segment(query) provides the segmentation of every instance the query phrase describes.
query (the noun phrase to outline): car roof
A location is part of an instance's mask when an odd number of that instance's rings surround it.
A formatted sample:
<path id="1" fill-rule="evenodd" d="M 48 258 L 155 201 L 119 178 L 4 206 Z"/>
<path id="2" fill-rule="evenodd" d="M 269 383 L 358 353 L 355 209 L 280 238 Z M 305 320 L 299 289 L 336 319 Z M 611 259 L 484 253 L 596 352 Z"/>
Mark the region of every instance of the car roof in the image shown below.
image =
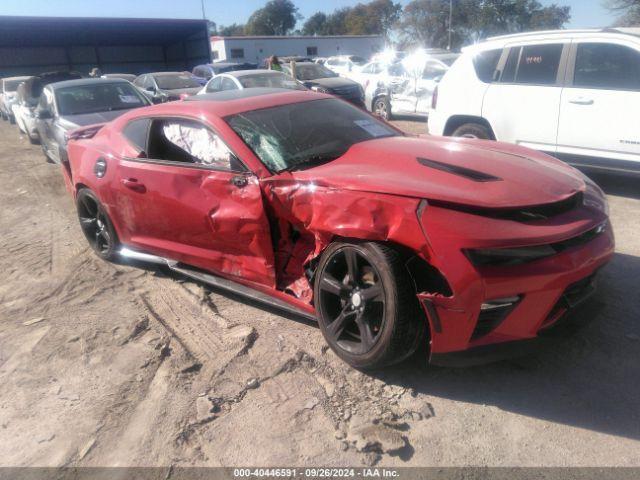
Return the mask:
<path id="1" fill-rule="evenodd" d="M 259 74 L 282 74 L 282 72 L 266 69 L 255 69 L 251 70 L 240 70 L 224 72 L 219 75 L 227 75 L 235 77 L 239 77 L 248 76 Z"/>
<path id="2" fill-rule="evenodd" d="M 485 41 L 462 48 L 462 52 L 481 50 L 488 48 L 501 48 L 506 44 L 511 42 L 532 40 L 537 41 L 572 38 L 577 37 L 588 37 L 591 35 L 612 35 L 640 37 L 640 28 L 611 28 L 577 29 L 558 30 L 536 31 L 489 37 Z"/>
<path id="3" fill-rule="evenodd" d="M 308 91 L 288 89 L 268 88 L 253 88 L 249 89 L 225 91 L 192 96 L 180 101 L 164 103 L 144 108 L 147 113 L 152 111 L 157 114 L 169 115 L 183 113 L 188 114 L 193 113 L 193 109 L 199 110 L 218 117 L 225 117 L 229 115 L 283 105 L 323 99 L 329 99 L 336 98 L 331 95 Z"/>
<path id="4" fill-rule="evenodd" d="M 270 94 L 279 94 L 288 89 L 272 88 L 263 87 L 259 88 L 254 88 L 238 90 L 229 90 L 198 95 L 187 97 L 184 101 L 189 102 L 210 100 L 211 101 L 221 102 L 232 101 Z"/>
<path id="5" fill-rule="evenodd" d="M 115 84 L 119 83 L 126 84 L 130 83 L 126 80 L 118 78 L 85 78 L 83 79 L 67 80 L 59 82 L 52 83 L 48 85 L 51 89 L 56 90 L 62 88 L 78 86 L 83 86 L 97 84 Z"/>
<path id="6" fill-rule="evenodd" d="M 191 72 L 183 71 L 172 71 L 168 72 L 150 72 L 143 75 L 160 76 L 174 76 L 181 75 L 179 76 L 191 75 Z"/>

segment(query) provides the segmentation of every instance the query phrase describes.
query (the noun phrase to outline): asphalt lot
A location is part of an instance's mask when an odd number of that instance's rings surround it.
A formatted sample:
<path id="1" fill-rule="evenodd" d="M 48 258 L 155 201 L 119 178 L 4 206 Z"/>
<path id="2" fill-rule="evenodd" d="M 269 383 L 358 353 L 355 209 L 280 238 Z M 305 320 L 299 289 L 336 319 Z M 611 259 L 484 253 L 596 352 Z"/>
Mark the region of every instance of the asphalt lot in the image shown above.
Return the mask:
<path id="1" fill-rule="evenodd" d="M 87 247 L 57 165 L 46 163 L 39 147 L 31 145 L 4 121 L 0 125 L 0 269 L 3 273 L 0 295 L 0 466 L 152 466 L 284 466 L 380 465 L 387 466 L 640 466 L 640 296 L 637 289 L 640 269 L 640 187 L 633 181 L 601 176 L 595 178 L 608 192 L 617 243 L 616 257 L 601 273 L 599 295 L 604 308 L 579 331 L 553 337 L 533 356 L 465 370 L 427 367 L 421 357 L 369 375 L 350 369 L 328 350 L 316 326 L 165 273 L 141 266 L 107 264 L 97 259 Z M 399 127 L 422 134 L 426 123 L 402 120 Z"/>

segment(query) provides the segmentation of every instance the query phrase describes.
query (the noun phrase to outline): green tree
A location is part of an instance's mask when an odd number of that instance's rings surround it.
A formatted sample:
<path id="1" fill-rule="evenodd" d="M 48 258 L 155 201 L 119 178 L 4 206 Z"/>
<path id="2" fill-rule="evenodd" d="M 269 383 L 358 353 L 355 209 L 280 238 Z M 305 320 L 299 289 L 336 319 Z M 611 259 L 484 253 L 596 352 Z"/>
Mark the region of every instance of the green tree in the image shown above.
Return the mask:
<path id="1" fill-rule="evenodd" d="M 227 26 L 220 26 L 217 30 L 217 34 L 220 36 L 241 36 L 245 35 L 245 25 L 235 23 Z"/>
<path id="2" fill-rule="evenodd" d="M 345 20 L 346 33 L 355 35 L 372 34 L 380 34 L 387 35 L 393 26 L 398 20 L 402 11 L 401 5 L 390 0 L 374 0 L 368 3 L 360 3 L 350 9 L 347 13 Z"/>
<path id="3" fill-rule="evenodd" d="M 570 19 L 570 7 L 553 4 L 545 7 L 537 0 L 453 0 L 451 35 L 452 39 L 452 48 L 456 49 L 465 44 L 480 40 L 490 36 L 527 31 L 562 28 Z M 444 48 L 448 45 L 449 25 L 449 0 L 413 0 L 405 6 L 398 25 L 398 31 L 403 46 L 419 46 Z"/>
<path id="4" fill-rule="evenodd" d="M 448 43 L 449 19 L 449 0 L 413 0 L 405 6 L 397 26 L 400 43 L 403 48 L 420 46 L 425 47 L 445 48 Z M 452 45 L 458 48 L 466 39 L 466 28 L 469 22 L 466 9 L 461 8 L 461 1 L 454 1 L 452 28 Z"/>
<path id="5" fill-rule="evenodd" d="M 609 10 L 618 15 L 619 17 L 614 25 L 617 26 L 640 26 L 640 0 L 608 0 L 605 4 Z"/>
<path id="6" fill-rule="evenodd" d="M 322 12 L 318 12 L 313 15 L 307 19 L 302 28 L 302 33 L 305 35 L 322 35 L 326 34 L 327 22 L 327 15 Z"/>
<path id="7" fill-rule="evenodd" d="M 249 35 L 286 35 L 295 27 L 297 20 L 301 18 L 296 7 L 291 0 L 270 0 L 264 7 L 254 12 L 250 17 L 245 28 L 245 32 Z"/>
<path id="8" fill-rule="evenodd" d="M 473 41 L 491 36 L 535 30 L 559 29 L 570 20 L 570 7 L 553 4 L 546 7 L 542 6 L 538 0 L 485 0 L 481 2 L 466 0 L 460 4 L 468 21 L 468 30 L 467 34 L 468 40 Z"/>

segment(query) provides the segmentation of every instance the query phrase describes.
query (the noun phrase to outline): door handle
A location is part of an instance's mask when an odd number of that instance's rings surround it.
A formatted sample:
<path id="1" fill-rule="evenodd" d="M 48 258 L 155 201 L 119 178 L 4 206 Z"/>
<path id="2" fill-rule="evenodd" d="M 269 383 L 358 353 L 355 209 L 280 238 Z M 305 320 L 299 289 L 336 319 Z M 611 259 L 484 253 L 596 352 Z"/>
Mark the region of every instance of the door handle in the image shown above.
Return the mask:
<path id="1" fill-rule="evenodd" d="M 133 178 L 125 178 L 127 179 L 122 179 L 122 184 L 126 187 L 136 192 L 140 193 L 144 193 L 146 192 L 146 188 L 143 183 L 139 183 L 137 179 Z"/>
<path id="2" fill-rule="evenodd" d="M 242 175 L 238 175 L 233 177 L 232 176 L 231 182 L 233 185 L 239 188 L 243 188 L 244 187 L 248 184 L 248 180 L 246 176 Z"/>
<path id="3" fill-rule="evenodd" d="M 593 101 L 595 100 L 586 98 L 581 97 L 577 97 L 579 98 L 570 99 L 569 102 L 570 103 L 578 105 L 591 105 L 595 102 Z"/>

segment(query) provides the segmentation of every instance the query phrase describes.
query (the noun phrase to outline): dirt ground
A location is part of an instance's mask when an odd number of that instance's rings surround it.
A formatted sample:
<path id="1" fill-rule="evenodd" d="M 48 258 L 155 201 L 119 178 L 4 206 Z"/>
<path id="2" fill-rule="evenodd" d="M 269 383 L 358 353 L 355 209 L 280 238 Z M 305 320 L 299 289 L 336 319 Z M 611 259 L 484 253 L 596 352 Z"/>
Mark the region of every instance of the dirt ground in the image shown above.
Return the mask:
<path id="1" fill-rule="evenodd" d="M 371 375 L 352 370 L 327 349 L 318 327 L 153 269 L 103 263 L 88 249 L 57 165 L 46 164 L 38 146 L 32 146 L 4 121 L 0 126 L 0 385 L 0 466 L 352 466 L 377 464 L 383 466 L 640 466 L 640 297 L 638 290 L 640 267 L 640 187 L 632 182 L 600 177 L 609 195 L 612 219 L 617 237 L 617 255 L 601 275 L 600 296 L 606 308 L 574 336 L 552 338 L 535 356 L 462 370 L 427 367 L 421 356 Z M 424 131 L 426 124 L 402 120 L 401 127 Z"/>

